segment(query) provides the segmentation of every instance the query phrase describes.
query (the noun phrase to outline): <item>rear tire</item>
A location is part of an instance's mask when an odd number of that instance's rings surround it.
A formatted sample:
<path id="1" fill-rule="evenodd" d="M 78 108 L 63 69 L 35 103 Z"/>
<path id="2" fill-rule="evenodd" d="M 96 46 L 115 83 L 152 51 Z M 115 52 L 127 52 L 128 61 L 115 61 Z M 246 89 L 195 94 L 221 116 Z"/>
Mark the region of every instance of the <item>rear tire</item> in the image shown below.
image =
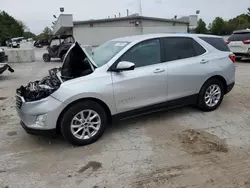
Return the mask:
<path id="1" fill-rule="evenodd" d="M 74 145 L 81 146 L 82 146 L 94 143 L 96 141 L 101 137 L 104 132 L 107 125 L 107 115 L 105 111 L 102 107 L 102 106 L 95 102 L 90 100 L 86 100 L 86 101 L 79 102 L 72 106 L 64 113 L 60 123 L 61 132 L 65 139 L 70 143 Z"/>
<path id="2" fill-rule="evenodd" d="M 206 111 L 212 111 L 218 108 L 220 105 L 224 97 L 224 88 L 223 84 L 220 80 L 216 79 L 210 79 L 203 85 L 199 94 L 198 102 L 198 106 L 201 110 Z"/>
<path id="3" fill-rule="evenodd" d="M 44 62 L 50 62 L 51 58 L 49 54 L 48 53 L 44 53 L 46 54 L 43 54 L 43 58 Z"/>

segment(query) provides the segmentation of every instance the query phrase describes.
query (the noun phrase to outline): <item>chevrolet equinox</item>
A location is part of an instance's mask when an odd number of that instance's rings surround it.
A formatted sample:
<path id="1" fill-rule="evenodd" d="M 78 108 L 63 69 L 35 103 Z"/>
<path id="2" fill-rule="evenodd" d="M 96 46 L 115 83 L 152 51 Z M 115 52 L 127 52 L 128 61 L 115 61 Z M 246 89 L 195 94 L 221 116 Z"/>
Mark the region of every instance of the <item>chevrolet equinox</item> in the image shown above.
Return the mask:
<path id="1" fill-rule="evenodd" d="M 235 57 L 221 37 L 208 35 L 178 34 L 148 34 L 150 35 L 131 36 L 108 41 L 96 48 L 89 54 L 75 42 L 67 52 L 62 67 L 49 70 L 49 75 L 42 79 L 28 83 L 27 86 L 22 86 L 16 90 L 16 104 L 22 127 L 30 134 L 34 134 L 52 131 L 60 132 L 66 140 L 75 145 L 84 145 L 93 143 L 101 137 L 108 123 L 115 119 L 122 119 L 164 109 L 185 105 L 195 105 L 203 111 L 211 111 L 216 109 L 221 103 L 225 94 L 231 91 L 235 82 Z"/>

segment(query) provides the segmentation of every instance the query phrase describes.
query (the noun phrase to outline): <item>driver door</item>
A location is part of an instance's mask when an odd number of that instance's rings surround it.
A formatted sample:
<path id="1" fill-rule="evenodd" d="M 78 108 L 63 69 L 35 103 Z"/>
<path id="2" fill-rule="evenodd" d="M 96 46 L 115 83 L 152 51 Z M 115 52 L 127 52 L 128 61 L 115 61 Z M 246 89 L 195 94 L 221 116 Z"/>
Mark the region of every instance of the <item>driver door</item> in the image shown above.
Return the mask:
<path id="1" fill-rule="evenodd" d="M 159 39 L 154 39 L 141 42 L 130 49 L 118 60 L 118 62 L 125 61 L 131 62 L 135 64 L 135 69 L 126 71 L 118 72 L 112 72 L 113 85 L 114 95 L 116 106 L 118 113 L 129 111 L 131 110 L 149 106 L 155 104 L 160 103 L 167 100 L 167 76 L 166 65 L 162 61 L 161 48 Z"/>

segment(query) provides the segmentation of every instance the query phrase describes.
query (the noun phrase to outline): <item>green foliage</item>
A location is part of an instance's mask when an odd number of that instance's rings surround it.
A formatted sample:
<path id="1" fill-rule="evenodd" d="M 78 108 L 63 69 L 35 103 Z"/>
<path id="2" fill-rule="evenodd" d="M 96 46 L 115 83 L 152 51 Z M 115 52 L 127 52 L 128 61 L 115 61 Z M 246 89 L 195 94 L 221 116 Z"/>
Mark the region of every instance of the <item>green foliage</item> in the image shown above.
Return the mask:
<path id="1" fill-rule="evenodd" d="M 5 45 L 6 40 L 16 37 L 21 37 L 37 39 L 47 38 L 48 40 L 53 35 L 52 30 L 48 27 L 44 28 L 43 32 L 37 36 L 33 33 L 29 31 L 26 30 L 28 30 L 24 23 L 21 21 L 17 20 L 4 11 L 0 11 L 0 46 L 3 45 Z"/>
<path id="2" fill-rule="evenodd" d="M 195 29 L 195 33 L 200 33 L 204 34 L 207 33 L 206 23 L 201 19 L 200 19 L 197 24 L 197 27 Z"/>
<path id="3" fill-rule="evenodd" d="M 15 19 L 7 13 L 4 11 L 0 11 L 0 45 L 6 43 L 4 42 L 10 38 L 16 37 L 20 37 L 23 36 L 25 27 L 23 23 Z"/>
<path id="4" fill-rule="evenodd" d="M 48 27 L 45 27 L 43 31 L 43 35 L 44 35 L 46 39 L 49 39 L 53 34 L 52 30 Z"/>
<path id="5" fill-rule="evenodd" d="M 33 33 L 29 31 L 25 31 L 23 35 L 23 37 L 28 38 L 26 39 L 31 38 L 35 39 L 36 37 L 37 36 Z"/>
<path id="6" fill-rule="evenodd" d="M 43 31 L 43 32 L 36 36 L 36 39 L 49 39 L 53 36 L 53 32 L 52 31 L 49 27 L 45 27 Z"/>
<path id="7" fill-rule="evenodd" d="M 225 21 L 221 18 L 220 17 L 216 17 L 212 24 L 211 31 L 212 34 L 217 35 L 225 35 L 225 33 L 227 25 Z"/>
<path id="8" fill-rule="evenodd" d="M 248 8 L 248 12 L 247 14 L 243 14 L 239 15 L 234 18 L 231 19 L 227 21 L 225 21 L 221 18 L 219 17 L 215 18 L 215 19 L 212 24 L 211 30 L 210 30 L 212 34 L 221 35 L 229 35 L 233 33 L 233 31 L 238 30 L 247 29 L 245 28 L 250 28 L 250 8 Z"/>

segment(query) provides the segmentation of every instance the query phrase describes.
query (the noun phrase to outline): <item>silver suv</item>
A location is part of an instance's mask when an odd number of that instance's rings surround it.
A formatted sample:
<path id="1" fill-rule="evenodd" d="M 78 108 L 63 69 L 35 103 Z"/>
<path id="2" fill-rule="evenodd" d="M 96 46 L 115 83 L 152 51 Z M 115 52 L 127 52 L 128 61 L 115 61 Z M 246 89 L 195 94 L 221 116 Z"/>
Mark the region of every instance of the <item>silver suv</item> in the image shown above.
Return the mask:
<path id="1" fill-rule="evenodd" d="M 133 36 L 111 40 L 94 49 L 91 55 L 87 54 L 77 43 L 71 46 L 65 57 L 62 67 L 50 70 L 48 76 L 41 80 L 30 83 L 17 89 L 16 99 L 17 111 L 21 119 L 21 124 L 28 133 L 35 134 L 42 132 L 54 131 L 61 132 L 65 139 L 74 145 L 84 145 L 92 143 L 101 137 L 108 123 L 116 120 L 177 106 L 195 104 L 202 110 L 209 111 L 215 110 L 221 103 L 224 96 L 233 88 L 235 80 L 235 57 L 229 50 L 222 38 L 216 36 L 183 34 L 152 34 L 148 35 Z M 215 45 L 218 41 L 219 45 Z"/>

